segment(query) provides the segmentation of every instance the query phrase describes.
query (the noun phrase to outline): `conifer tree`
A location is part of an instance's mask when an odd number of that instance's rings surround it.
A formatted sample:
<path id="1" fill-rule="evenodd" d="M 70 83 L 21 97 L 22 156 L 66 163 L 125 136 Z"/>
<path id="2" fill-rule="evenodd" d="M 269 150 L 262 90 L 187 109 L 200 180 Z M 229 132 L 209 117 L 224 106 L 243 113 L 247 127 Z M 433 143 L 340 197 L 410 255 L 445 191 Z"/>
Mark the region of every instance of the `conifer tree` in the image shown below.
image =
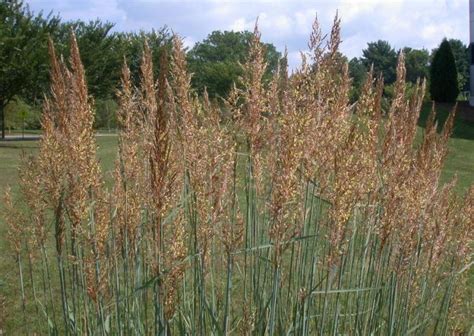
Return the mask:
<path id="1" fill-rule="evenodd" d="M 430 88 L 431 98 L 437 102 L 455 102 L 459 93 L 457 78 L 457 73 L 455 61 L 450 44 L 447 39 L 444 39 L 433 57 L 430 69 L 430 75 L 431 83 Z"/>

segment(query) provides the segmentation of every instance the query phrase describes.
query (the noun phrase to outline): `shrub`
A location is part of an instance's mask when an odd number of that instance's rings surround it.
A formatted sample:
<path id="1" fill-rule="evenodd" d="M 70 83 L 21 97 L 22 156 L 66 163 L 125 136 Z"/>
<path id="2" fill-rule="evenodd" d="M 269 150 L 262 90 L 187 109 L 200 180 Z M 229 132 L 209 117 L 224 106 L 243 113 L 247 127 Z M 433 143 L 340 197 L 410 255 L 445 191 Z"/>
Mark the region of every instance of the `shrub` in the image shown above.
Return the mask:
<path id="1" fill-rule="evenodd" d="M 395 98 L 395 86 L 396 85 L 393 84 L 389 85 L 385 85 L 384 88 L 383 95 L 388 101 L 387 106 L 390 106 L 390 104 L 393 98 Z M 405 97 L 409 100 L 414 98 L 414 94 L 417 94 L 417 85 L 412 83 L 413 82 L 407 82 L 406 84 L 405 93 Z M 428 90 L 425 90 L 425 93 L 423 99 L 424 102 L 430 102 L 430 98 Z"/>
<path id="2" fill-rule="evenodd" d="M 112 99 L 101 99 L 96 101 L 95 106 L 96 107 L 95 114 L 95 123 L 94 127 L 98 129 L 105 129 L 109 130 L 117 128 L 117 120 L 116 115 L 118 107 L 117 102 Z"/>
<path id="3" fill-rule="evenodd" d="M 24 129 L 31 130 L 35 130 L 40 128 L 40 110 L 36 107 L 29 105 L 19 98 L 15 98 L 5 107 L 5 116 L 6 128 L 12 130 L 19 130 Z"/>
<path id="4" fill-rule="evenodd" d="M 459 94 L 458 82 L 456 66 L 450 43 L 445 39 L 444 39 L 435 54 L 431 63 L 430 72 L 430 93 L 433 100 L 437 102 L 455 102 Z"/>
<path id="5" fill-rule="evenodd" d="M 40 313 L 25 315 L 25 329 L 40 328 L 43 332 L 81 334 L 270 334 L 443 334 L 456 327 L 450 318 L 456 309 L 453 299 L 470 254 L 474 187 L 463 200 L 453 193 L 454 182 L 440 187 L 438 181 L 454 117 L 451 113 L 441 134 L 436 132 L 433 114 L 420 147 L 413 147 L 425 84 L 417 84 L 410 99 L 406 95 L 404 59 L 400 58 L 391 106 L 383 123 L 380 108 L 383 84 L 369 72 L 356 106 L 349 106 L 350 81 L 347 66 L 336 57 L 340 41 L 338 18 L 327 42 L 315 21 L 306 62 L 290 78 L 285 66 L 268 85 L 263 85 L 265 62 L 258 29 L 252 37 L 248 61 L 243 65 L 242 87 L 232 89 L 226 104 L 234 118 L 222 121 L 217 107 L 205 96 L 200 100 L 192 90 L 181 39 L 174 37 L 171 63 L 162 57 L 160 77 L 155 81 L 150 50 L 145 44 L 141 68 L 141 84 L 133 86 L 127 64 L 123 68 L 118 114 L 119 144 L 112 191 L 106 190 L 96 156 L 92 109 L 74 36 L 69 67 L 59 61 L 52 47 L 52 94 L 45 104 L 43 118 L 44 131 L 38 156 L 27 160 L 21 174 L 22 197 L 15 203 L 6 195 L 9 240 L 21 280 L 19 284 L 24 311 L 35 304 L 45 319 L 30 325 Z M 25 287 L 24 269 L 44 275 Z"/>

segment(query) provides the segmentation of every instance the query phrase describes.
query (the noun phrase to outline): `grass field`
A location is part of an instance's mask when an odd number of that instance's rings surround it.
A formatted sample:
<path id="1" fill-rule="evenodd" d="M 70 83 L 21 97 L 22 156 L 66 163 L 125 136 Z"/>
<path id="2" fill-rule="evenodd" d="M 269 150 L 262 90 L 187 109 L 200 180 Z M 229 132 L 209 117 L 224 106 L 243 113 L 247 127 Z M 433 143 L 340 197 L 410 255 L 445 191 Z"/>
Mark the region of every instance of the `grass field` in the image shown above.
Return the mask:
<path id="1" fill-rule="evenodd" d="M 474 181 L 474 124 L 461 121 L 456 121 L 453 136 L 449 144 L 449 154 L 446 160 L 442 176 L 442 183 L 449 181 L 455 175 L 459 176 L 456 189 L 462 195 Z M 18 177 L 18 166 L 22 153 L 34 153 L 38 148 L 38 141 L 12 141 L 0 142 L 0 192 L 1 196 L 9 185 L 15 193 Z M 18 293 L 12 283 L 17 281 L 17 273 L 12 260 L 8 251 L 8 242 L 1 238 L 0 243 L 0 277 L 0 301 L 3 297 L 8 304 L 1 308 L 2 302 L 0 302 L 0 334 L 3 327 L 9 328 L 13 322 L 9 321 L 12 317 L 8 302 L 18 302 Z M 98 136 L 97 141 L 99 148 L 98 153 L 102 168 L 106 175 L 106 179 L 110 179 L 110 174 L 113 169 L 116 155 L 117 137 L 110 135 L 108 136 Z M 423 133 L 423 128 L 430 106 L 425 106 L 420 121 L 419 133 Z M 444 121 L 448 113 L 448 107 L 440 107 L 439 112 L 440 124 Z M 0 236 L 4 238 L 6 230 L 0 215 Z M 2 206 L 0 201 L 0 213 L 2 210 Z"/>
<path id="2" fill-rule="evenodd" d="M 441 183 L 449 181 L 456 174 L 458 178 L 457 190 L 464 193 L 474 181 L 474 123 L 464 121 L 458 118 L 455 123 L 453 133 L 451 137 L 448 156 L 445 162 Z M 444 105 L 437 107 L 437 117 L 439 126 L 443 125 L 450 111 L 451 107 Z M 419 122 L 420 127 L 420 131 L 422 131 L 432 106 L 426 105 L 421 114 Z"/>
<path id="3" fill-rule="evenodd" d="M 3 194 L 8 185 L 14 190 L 17 184 L 18 174 L 18 166 L 21 160 L 22 153 L 28 154 L 36 152 L 38 148 L 38 141 L 29 140 L 27 141 L 10 141 L 0 142 L 0 193 Z M 113 135 L 106 136 L 98 136 L 97 140 L 99 148 L 98 152 L 102 166 L 103 172 L 108 172 L 113 169 L 116 152 L 117 137 Z"/>

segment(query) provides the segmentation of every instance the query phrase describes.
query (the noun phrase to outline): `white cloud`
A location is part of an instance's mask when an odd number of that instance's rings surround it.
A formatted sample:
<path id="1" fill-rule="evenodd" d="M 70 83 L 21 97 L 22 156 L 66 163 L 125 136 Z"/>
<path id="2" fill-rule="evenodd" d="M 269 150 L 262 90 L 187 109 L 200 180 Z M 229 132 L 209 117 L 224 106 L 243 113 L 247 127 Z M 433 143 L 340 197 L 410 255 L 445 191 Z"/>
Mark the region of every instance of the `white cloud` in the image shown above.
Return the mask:
<path id="1" fill-rule="evenodd" d="M 301 51 L 296 51 L 288 52 L 288 64 L 290 69 L 296 69 L 301 65 L 302 59 L 302 53 L 306 54 L 306 56 L 309 52 L 310 51 L 306 49 Z"/>
<path id="2" fill-rule="evenodd" d="M 294 26 L 294 24 L 292 18 L 286 15 L 282 14 L 276 16 L 270 20 L 267 20 L 268 24 L 268 28 L 274 28 L 280 34 L 285 36 L 291 33 Z"/>
<path id="3" fill-rule="evenodd" d="M 249 22 L 247 22 L 245 18 L 241 17 L 236 20 L 229 26 L 230 30 L 236 31 L 240 31 L 249 30 L 250 24 L 249 26 Z"/>
<path id="4" fill-rule="evenodd" d="M 307 49 L 307 41 L 316 12 L 324 31 L 329 31 L 332 20 L 337 10 L 342 20 L 342 51 L 350 57 L 359 56 L 368 42 L 380 39 L 387 40 L 397 49 L 404 46 L 434 48 L 443 37 L 456 38 L 468 43 L 468 4 L 466 0 L 302 0 L 205 0 L 199 1 L 181 0 L 26 0 L 34 11 L 42 10 L 60 12 L 62 17 L 68 20 L 77 19 L 90 20 L 98 17 L 116 23 L 116 30 L 134 30 L 158 28 L 166 24 L 176 32 L 185 37 L 185 45 L 189 47 L 201 40 L 214 30 L 252 30 L 258 16 L 263 41 L 274 43 L 281 52 L 287 44 L 292 67 L 299 62 L 299 50 Z"/>
<path id="5" fill-rule="evenodd" d="M 303 11 L 299 11 L 295 12 L 294 16 L 295 20 L 295 29 L 301 33 L 304 34 L 309 35 L 309 34 L 311 30 L 312 22 L 313 24 L 317 11 L 317 10 L 313 8 Z"/>
<path id="6" fill-rule="evenodd" d="M 183 40 L 183 45 L 184 47 L 189 49 L 192 48 L 197 41 L 196 41 L 191 37 L 184 37 Z"/>
<path id="7" fill-rule="evenodd" d="M 462 37 L 457 27 L 451 24 L 447 23 L 441 23 L 439 24 L 430 24 L 426 26 L 421 30 L 420 35 L 423 39 L 427 41 L 431 45 L 435 45 L 439 43 L 440 39 L 445 37 L 452 38 L 457 38 Z"/>

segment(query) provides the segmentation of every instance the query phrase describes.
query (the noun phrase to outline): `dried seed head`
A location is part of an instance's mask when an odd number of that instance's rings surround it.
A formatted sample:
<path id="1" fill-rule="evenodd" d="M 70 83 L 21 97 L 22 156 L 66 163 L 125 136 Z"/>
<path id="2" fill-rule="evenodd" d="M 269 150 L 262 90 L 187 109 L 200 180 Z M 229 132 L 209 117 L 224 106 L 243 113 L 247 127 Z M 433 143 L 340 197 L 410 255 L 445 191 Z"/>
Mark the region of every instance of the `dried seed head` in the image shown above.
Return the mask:
<path id="1" fill-rule="evenodd" d="M 15 257 L 19 255 L 21 251 L 22 247 L 22 241 L 24 238 L 26 228 L 22 219 L 21 213 L 13 203 L 11 192 L 10 188 L 8 188 L 5 193 L 3 197 L 4 207 L 4 215 L 5 221 L 8 227 L 7 235 L 11 246 L 11 248 L 15 255 Z"/>

